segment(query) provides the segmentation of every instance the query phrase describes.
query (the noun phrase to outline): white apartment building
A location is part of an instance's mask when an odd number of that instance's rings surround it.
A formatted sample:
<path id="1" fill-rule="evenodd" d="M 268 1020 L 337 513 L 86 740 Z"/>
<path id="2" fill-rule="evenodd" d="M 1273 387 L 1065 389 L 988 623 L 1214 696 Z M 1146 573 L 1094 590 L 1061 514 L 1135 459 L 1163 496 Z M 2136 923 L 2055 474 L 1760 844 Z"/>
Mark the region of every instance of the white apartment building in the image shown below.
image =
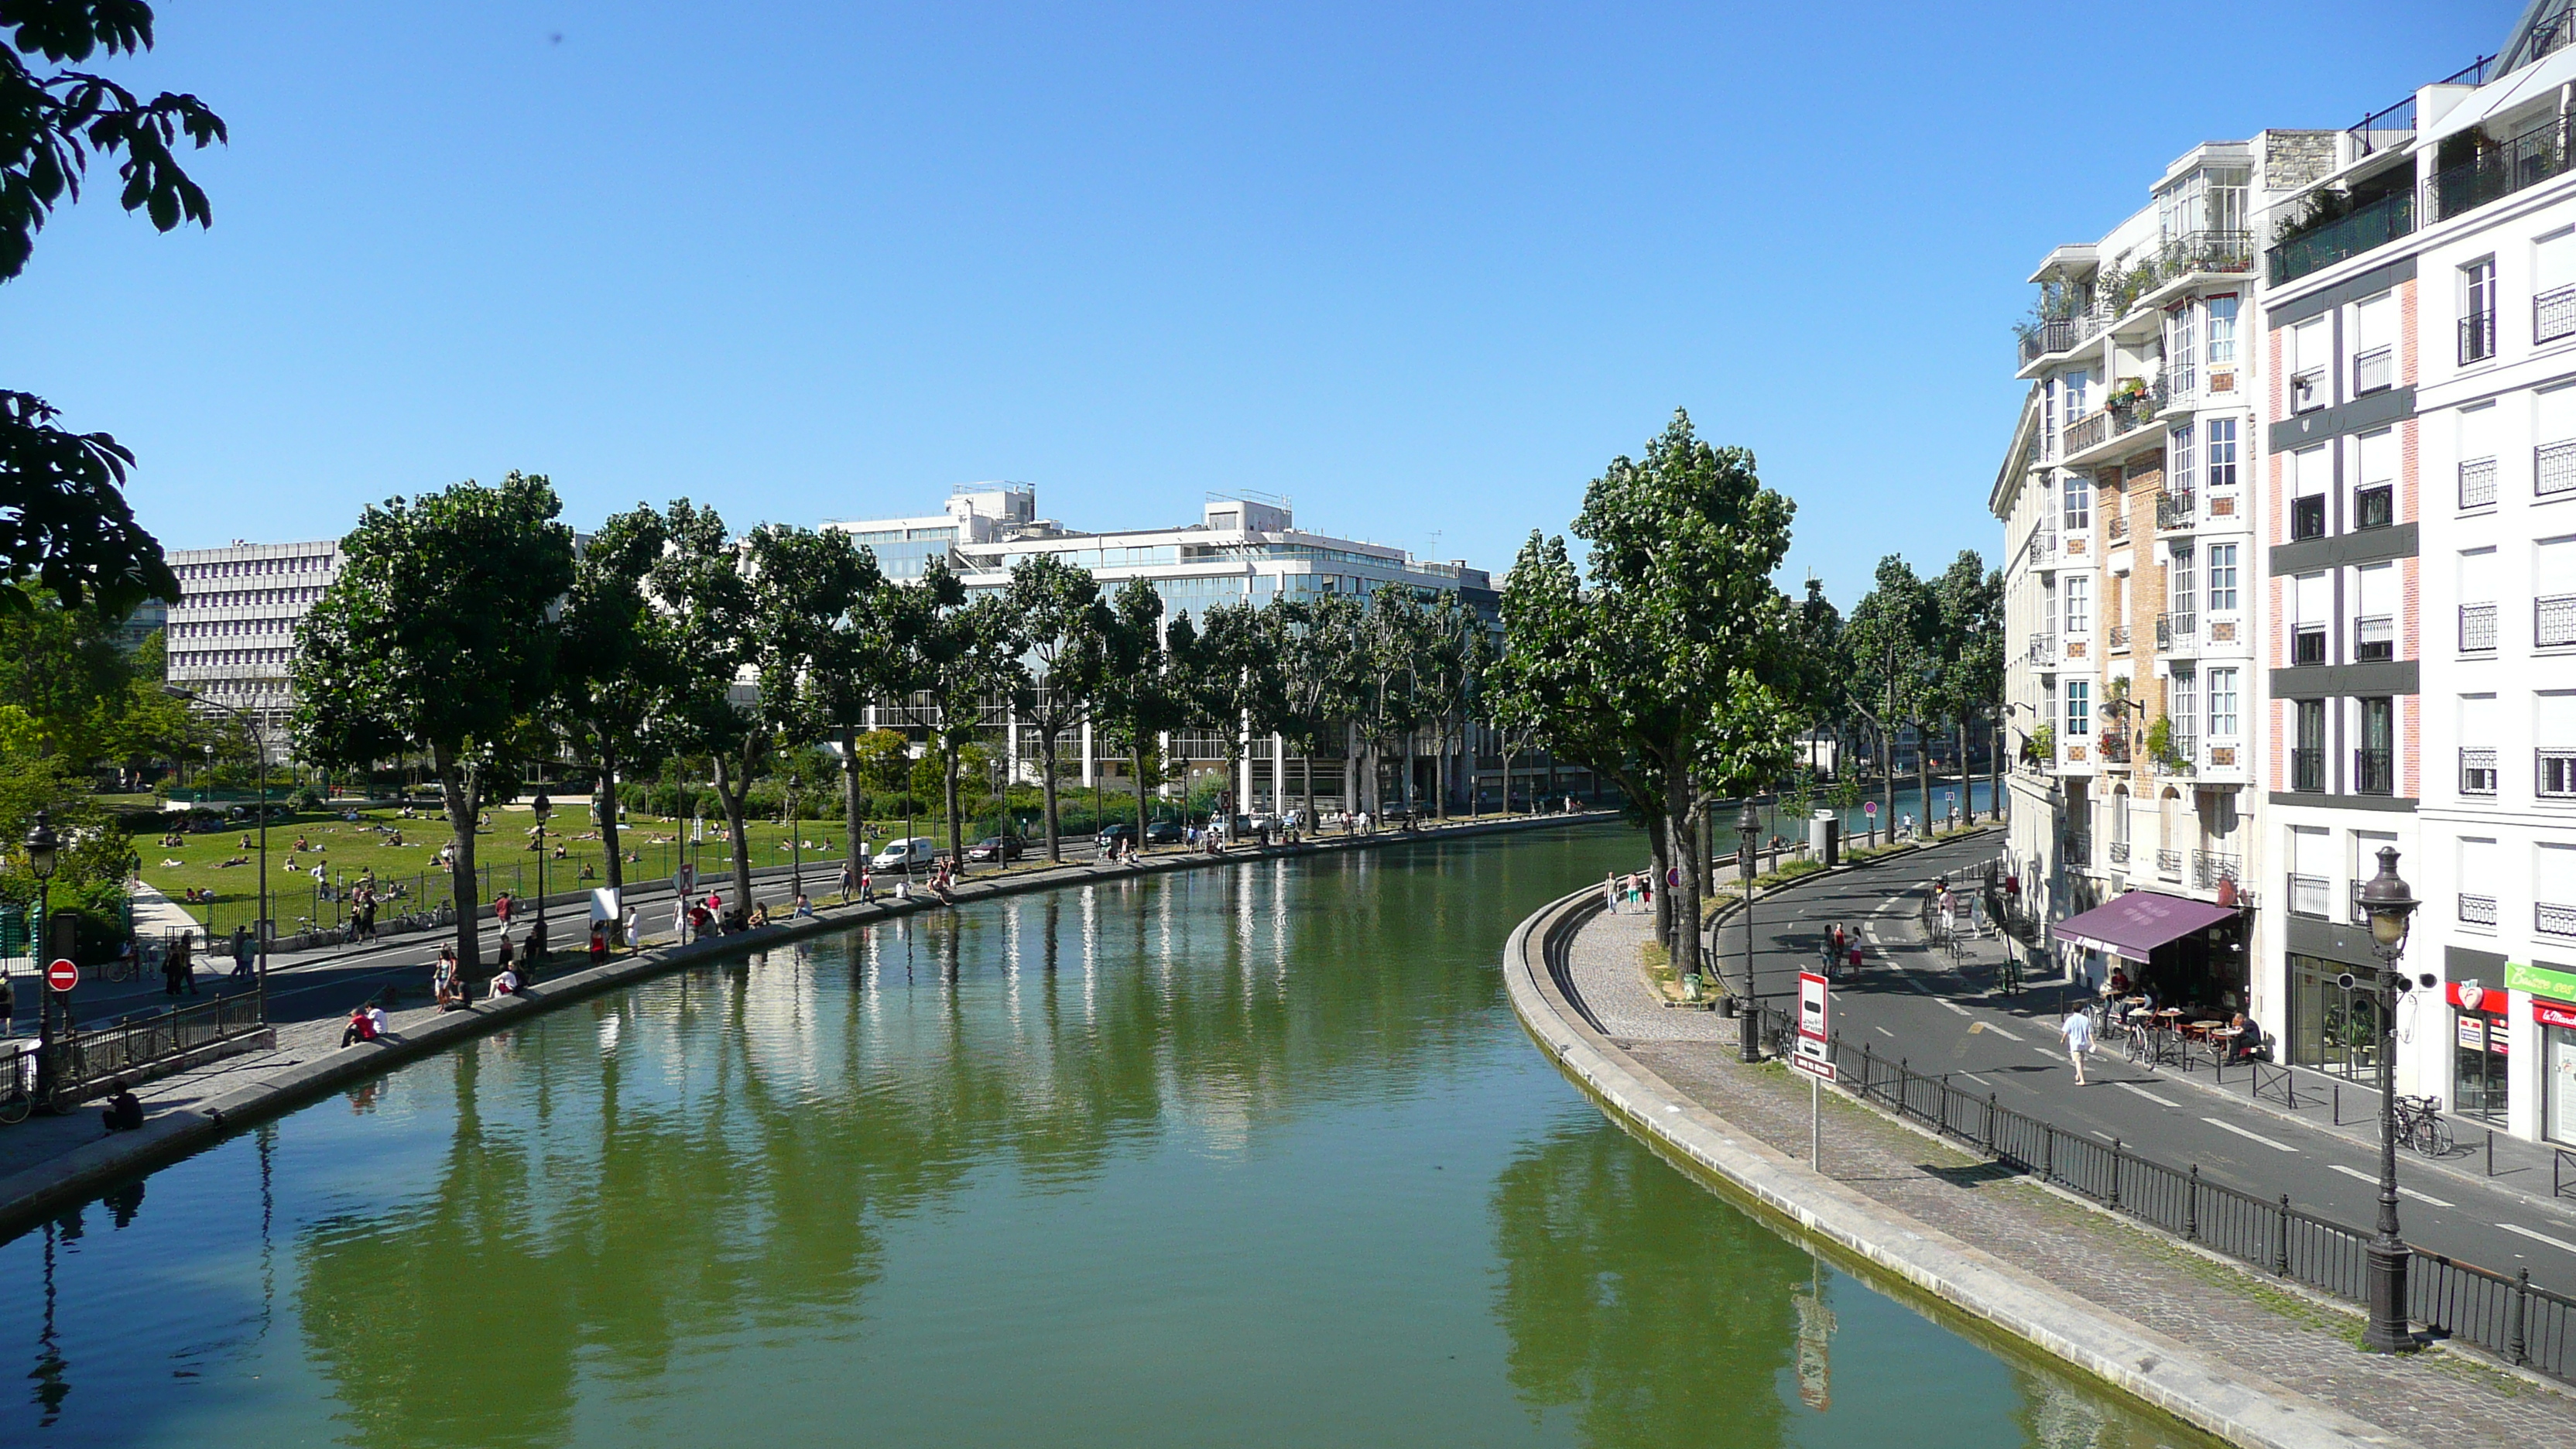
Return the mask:
<path id="1" fill-rule="evenodd" d="M 2576 1144 L 2576 502 L 2576 176 L 2570 176 L 2570 117 L 2576 106 L 2576 33 L 2564 0 L 2534 5 L 2489 70 L 2423 89 L 2383 133 L 2394 141 L 2331 179 L 2349 214 L 2298 238 L 2314 268 L 2276 291 L 2274 333 L 2315 385 L 2284 399 L 2281 430 L 2299 429 L 2295 491 L 2276 573 L 2324 596 L 2298 616 L 2333 620 L 2327 661 L 2284 671 L 2318 677 L 2322 719 L 2286 723 L 2294 731 L 2323 725 L 2340 749 L 2398 749 L 2389 812 L 2285 811 L 2314 841 L 2338 893 L 2376 868 L 2364 855 L 2376 839 L 2396 842 L 2420 907 L 2403 969 L 2442 980 L 2401 1005 L 2400 1090 L 2441 1096 L 2454 1114 L 2521 1137 Z M 2367 775 L 2335 779 L 2289 782 L 2332 792 L 2375 784 Z M 2292 949 L 2315 939 L 2328 922 L 2293 919 Z M 2373 724 L 2370 710 L 2394 707 L 2393 727 Z M 2324 1000 L 2311 1013 L 2332 1020 L 2340 1004 Z"/>
<path id="2" fill-rule="evenodd" d="M 2030 943 L 2047 962 L 2099 981 L 2117 955 L 2171 1000 L 2261 1008 L 2251 957 L 2253 824 L 2262 780 L 2258 672 L 2266 599 L 2255 586 L 2261 359 L 2256 354 L 2254 215 L 2274 190 L 2321 175 L 2319 132 L 2266 132 L 2251 141 L 2206 143 L 2178 158 L 2154 184 L 2150 203 L 2096 242 L 2055 248 L 2030 277 L 2041 297 L 2016 359 L 2031 391 L 1989 505 L 2007 530 L 2008 711 L 2021 758 L 2005 866 L 2037 930 Z"/>
<path id="3" fill-rule="evenodd" d="M 939 515 L 826 523 L 873 549 L 889 578 L 918 579 L 932 557 L 943 558 L 973 592 L 1003 589 L 1013 566 L 1031 554 L 1053 554 L 1094 573 L 1106 593 L 1140 577 L 1154 584 L 1169 616 L 1185 612 L 1197 617 L 1213 604 L 1368 594 L 1389 583 L 1456 595 L 1489 622 L 1498 618 L 1500 600 L 1487 573 L 1460 562 L 1422 562 L 1399 548 L 1300 530 L 1288 501 L 1255 494 L 1209 496 L 1196 523 L 1089 534 L 1037 516 L 1035 488 L 1025 483 L 959 484 Z M 1233 786 L 1236 800 L 1251 808 L 1304 801 L 1310 769 L 1319 807 L 1384 808 L 1398 798 L 1370 799 L 1353 749 L 1336 758 L 1308 760 L 1271 736 L 1254 740 Z M 1503 763 L 1480 730 L 1467 740 L 1419 740 L 1413 796 L 1425 809 L 1445 791 L 1458 801 L 1501 798 Z M 1513 761 L 1512 794 L 1523 799 L 1555 789 L 1591 789 L 1588 775 L 1553 767 L 1543 754 L 1532 752 Z M 1202 732 L 1178 732 L 1165 740 L 1166 756 L 1200 762 L 1201 770 L 1228 754 L 1221 739 Z M 1079 780 L 1085 787 L 1123 773 L 1121 762 L 1098 748 L 1087 725 L 1078 744 Z M 1037 741 L 1015 721 L 998 714 L 990 722 L 1024 772 L 1036 768 Z"/>
<path id="4" fill-rule="evenodd" d="M 337 539 L 283 544 L 236 543 L 224 548 L 177 550 L 166 555 L 183 589 L 181 601 L 169 608 L 163 625 L 167 681 L 254 716 L 271 761 L 287 759 L 286 728 L 294 703 L 289 677 L 294 657 L 296 626 L 336 573 L 340 559 Z"/>

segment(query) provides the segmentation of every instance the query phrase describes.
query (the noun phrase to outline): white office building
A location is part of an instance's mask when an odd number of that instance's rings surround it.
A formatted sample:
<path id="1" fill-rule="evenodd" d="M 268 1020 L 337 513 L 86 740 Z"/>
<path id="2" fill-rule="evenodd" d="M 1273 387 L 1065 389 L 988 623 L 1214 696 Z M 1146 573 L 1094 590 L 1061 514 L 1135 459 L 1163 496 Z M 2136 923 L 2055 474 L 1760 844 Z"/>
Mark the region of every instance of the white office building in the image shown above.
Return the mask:
<path id="1" fill-rule="evenodd" d="M 255 717 L 270 760 L 287 759 L 286 729 L 294 701 L 289 679 L 294 658 L 296 626 L 334 576 L 340 563 L 337 539 L 283 544 L 234 543 L 228 547 L 171 551 L 166 557 L 182 585 L 182 600 L 169 608 L 163 625 L 167 681 Z"/>

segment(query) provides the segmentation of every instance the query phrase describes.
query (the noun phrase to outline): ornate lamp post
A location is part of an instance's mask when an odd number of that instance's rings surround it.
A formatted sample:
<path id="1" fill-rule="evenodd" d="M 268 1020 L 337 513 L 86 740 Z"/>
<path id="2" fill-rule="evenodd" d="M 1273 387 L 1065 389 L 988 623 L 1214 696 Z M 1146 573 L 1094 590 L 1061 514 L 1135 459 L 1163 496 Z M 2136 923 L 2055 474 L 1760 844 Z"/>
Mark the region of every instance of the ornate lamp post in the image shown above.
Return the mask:
<path id="1" fill-rule="evenodd" d="M 549 943 L 545 919 L 547 850 L 545 838 L 545 828 L 553 803 L 541 787 L 531 805 L 536 824 L 539 887 L 530 953 L 531 957 L 543 955 Z"/>
<path id="2" fill-rule="evenodd" d="M 2378 851 L 2379 871 L 2361 890 L 2361 904 L 2368 915 L 2374 950 L 2381 962 L 2378 1080 L 2381 1103 L 2380 1197 L 2375 1235 L 2366 1247 L 2368 1321 L 2362 1344 L 2370 1351 L 2390 1353 L 2412 1351 L 2416 1346 L 2408 1323 L 2407 1280 L 2411 1251 L 2400 1237 L 2396 1175 L 2396 1117 L 2394 1103 L 2393 1021 L 2401 981 L 2395 965 L 2403 953 L 2412 915 L 2418 904 L 2405 881 L 2396 874 L 2397 849 L 2385 846 Z"/>
<path id="3" fill-rule="evenodd" d="M 1748 797 L 1738 818 L 1737 827 L 1741 841 L 1741 874 L 1744 888 L 1743 921 L 1746 941 L 1743 1009 L 1739 1014 L 1739 1057 L 1742 1062 L 1755 1063 L 1760 1061 L 1760 1006 L 1755 990 L 1753 898 L 1756 841 L 1760 826 L 1758 814 Z"/>
<path id="4" fill-rule="evenodd" d="M 38 964 L 40 984 L 50 953 L 50 880 L 57 867 L 59 840 L 49 821 L 49 813 L 39 809 L 25 843 L 32 875 L 38 880 L 39 896 L 35 925 L 31 933 L 32 955 Z M 58 994 L 39 984 L 39 1042 L 37 1100 L 50 1102 L 56 1065 L 53 1048 L 54 996 Z"/>

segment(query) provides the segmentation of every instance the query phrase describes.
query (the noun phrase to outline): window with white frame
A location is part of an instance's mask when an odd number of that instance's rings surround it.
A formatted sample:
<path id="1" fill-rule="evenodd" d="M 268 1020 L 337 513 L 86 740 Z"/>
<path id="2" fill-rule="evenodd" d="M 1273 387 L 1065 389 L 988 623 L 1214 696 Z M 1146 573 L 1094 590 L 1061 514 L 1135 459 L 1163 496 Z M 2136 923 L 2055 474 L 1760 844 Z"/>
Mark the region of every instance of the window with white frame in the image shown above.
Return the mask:
<path id="1" fill-rule="evenodd" d="M 2065 528 L 2071 531 L 2089 527 L 2091 522 L 2093 484 L 2089 476 L 2070 473 L 2064 480 L 2062 491 L 2062 521 Z"/>
<path id="2" fill-rule="evenodd" d="M 2494 693 L 2461 694 L 2457 702 L 2460 748 L 2458 787 L 2462 796 L 2495 797 L 2499 790 L 2499 703 Z"/>
<path id="3" fill-rule="evenodd" d="M 2392 294 L 2384 293 L 2353 305 L 2352 393 L 2357 396 L 2393 387 L 2396 375 L 2395 342 L 2396 300 Z"/>
<path id="4" fill-rule="evenodd" d="M 2194 755 L 2200 734 L 2199 723 L 2197 680 L 2193 670 L 2177 666 L 2170 674 L 2168 688 L 2168 715 L 2172 740 L 2177 752 L 2187 759 Z"/>
<path id="5" fill-rule="evenodd" d="M 2198 588 L 2195 551 L 2187 545 L 2177 545 L 2170 550 L 2167 599 L 2170 612 L 2188 620 L 2195 612 Z"/>
<path id="6" fill-rule="evenodd" d="M 2459 601 L 2458 647 L 2464 653 L 2488 653 L 2497 647 L 2496 575 L 2498 563 L 2497 550 L 2491 546 L 2458 551 L 2456 562 L 2456 577 Z"/>
<path id="7" fill-rule="evenodd" d="M 2234 739 L 2239 731 L 2239 670 L 2231 665 L 2209 669 L 2207 699 L 2208 735 L 2214 739 Z"/>
<path id="8" fill-rule="evenodd" d="M 2290 536 L 2293 541 L 2323 537 L 2326 530 L 2326 493 L 2333 471 L 2331 455 L 2326 444 L 2294 452 L 2289 460 L 2292 479 L 2290 522 Z"/>
<path id="9" fill-rule="evenodd" d="M 2576 937 L 2576 845 L 2539 842 L 2534 845 L 2534 871 L 2535 933 L 2544 937 L 2567 938 Z"/>
<path id="10" fill-rule="evenodd" d="M 2167 310 L 2165 322 L 2165 380 L 2172 396 L 2186 396 L 2197 391 L 2196 359 L 2197 353 L 2193 306 L 2188 300 Z"/>
<path id="11" fill-rule="evenodd" d="M 2294 577 L 2289 592 L 2291 604 L 2291 664 L 2295 666 L 2328 664 L 2327 636 L 2331 625 L 2331 579 L 2321 572 Z"/>
<path id="12" fill-rule="evenodd" d="M 2189 495 L 2197 468 L 2196 430 L 2189 421 L 2169 429 L 2166 491 L 2171 494 Z"/>
<path id="13" fill-rule="evenodd" d="M 2576 334 L 2576 232 L 2563 230 L 2534 241 L 2533 323 L 2535 344 L 2544 344 Z"/>
<path id="14" fill-rule="evenodd" d="M 2561 537 L 2534 541 L 2533 579 L 2535 647 L 2548 648 L 2576 644 L 2576 538 Z"/>
<path id="15" fill-rule="evenodd" d="M 2329 318 L 2317 316 L 2289 327 L 2284 349 L 2284 364 L 2290 380 L 2290 405 L 2294 413 L 2326 407 L 2331 400 L 2330 364 L 2331 360 Z"/>
<path id="16" fill-rule="evenodd" d="M 2498 842 L 2492 838 L 2462 837 L 2457 842 L 2458 881 L 2457 918 L 2462 925 L 2492 930 L 2498 923 L 2496 892 L 2499 866 Z"/>
<path id="17" fill-rule="evenodd" d="M 2535 790 L 2540 798 L 2556 800 L 2576 799 L 2576 691 L 2538 691 L 2532 696 L 2535 754 Z"/>
<path id="18" fill-rule="evenodd" d="M 2040 443 L 2040 456 L 2043 461 L 2057 457 L 2059 434 L 2059 389 L 2057 379 L 2052 377 L 2044 381 L 2040 390 L 2042 421 Z"/>
<path id="19" fill-rule="evenodd" d="M 2082 738 L 2090 734 L 2089 682 L 2084 680 L 2070 680 L 2065 682 L 2067 735 L 2071 738 Z"/>
<path id="20" fill-rule="evenodd" d="M 2234 543 L 2212 543 L 2208 550 L 2208 607 L 2213 614 L 2238 609 L 2238 545 Z"/>
<path id="21" fill-rule="evenodd" d="M 2238 444 L 2238 420 L 2232 417 L 2213 417 L 2203 421 L 2206 437 L 2206 475 L 2208 487 L 2213 490 L 2233 488 L 2237 482 Z"/>
<path id="22" fill-rule="evenodd" d="M 2069 425 L 2080 419 L 2088 410 L 2087 399 L 2090 377 L 2087 369 L 2075 369 L 2064 374 L 2065 390 L 2065 418 Z"/>
<path id="23" fill-rule="evenodd" d="M 2553 496 L 2576 490 L 2576 386 L 2564 386 L 2534 394 L 2534 495 Z"/>
<path id="24" fill-rule="evenodd" d="M 2355 447 L 2357 457 L 2350 527 L 2357 530 L 2387 527 L 2394 523 L 2394 485 L 2399 453 L 2395 429 L 2381 429 L 2358 437 Z"/>
<path id="25" fill-rule="evenodd" d="M 2492 403 L 2461 409 L 2457 418 L 2458 502 L 2462 509 L 2490 506 L 2497 500 L 2497 406 Z"/>
<path id="26" fill-rule="evenodd" d="M 2491 255 L 2465 264 L 2459 268 L 2459 290 L 2461 318 L 2457 360 L 2464 365 L 2491 359 L 2496 353 L 2496 283 L 2494 259 Z"/>
<path id="27" fill-rule="evenodd" d="M 2395 563 L 2383 562 L 2354 569 L 2356 605 L 2351 657 L 2355 663 L 2384 662 L 2394 659 L 2398 579 Z"/>
<path id="28" fill-rule="evenodd" d="M 2211 368 L 2231 367 L 2236 363 L 2239 299 L 2234 294 L 2208 298 L 2205 344 L 2205 356 Z"/>
<path id="29" fill-rule="evenodd" d="M 2065 629 L 2069 636 L 2089 632 L 2091 609 L 2091 579 L 2082 573 L 2065 577 Z"/>

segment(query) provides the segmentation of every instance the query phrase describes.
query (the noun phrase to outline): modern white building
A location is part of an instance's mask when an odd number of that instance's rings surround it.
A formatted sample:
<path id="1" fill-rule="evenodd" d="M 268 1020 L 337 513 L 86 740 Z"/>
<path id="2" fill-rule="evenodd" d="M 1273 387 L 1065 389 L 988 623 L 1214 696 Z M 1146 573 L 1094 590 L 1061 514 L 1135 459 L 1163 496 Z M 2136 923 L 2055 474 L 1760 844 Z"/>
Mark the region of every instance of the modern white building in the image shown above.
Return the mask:
<path id="1" fill-rule="evenodd" d="M 1363 597 L 1388 584 L 1456 595 L 1483 618 L 1498 619 L 1499 597 L 1488 574 L 1459 562 L 1420 561 L 1403 549 L 1299 529 L 1288 501 L 1256 494 L 1208 495 L 1197 522 L 1102 532 L 1083 532 L 1037 515 L 1035 487 L 1024 483 L 975 483 L 957 486 L 938 515 L 827 522 L 874 550 L 888 577 L 916 580 L 932 558 L 943 558 L 973 592 L 1002 589 L 1013 566 L 1033 554 L 1051 554 L 1091 571 L 1107 593 L 1136 578 L 1153 583 L 1169 616 L 1185 612 L 1196 618 L 1214 604 L 1339 596 Z M 1354 751 L 1312 760 L 1290 752 L 1275 735 L 1254 741 L 1233 789 L 1248 807 L 1303 802 L 1310 769 L 1319 806 L 1384 809 L 1388 801 L 1370 799 Z M 1413 796 L 1426 807 L 1445 789 L 1461 805 L 1481 795 L 1489 804 L 1501 796 L 1503 762 L 1480 730 L 1467 740 L 1419 741 Z M 1589 776 L 1553 767 L 1544 755 L 1532 752 L 1513 761 L 1512 792 L 1522 799 L 1557 788 L 1591 790 Z M 1203 772 L 1228 754 L 1221 738 L 1200 732 L 1178 732 L 1165 740 L 1166 757 L 1196 761 Z M 1098 748 L 1087 725 L 1078 743 L 1079 782 L 1086 786 L 1124 774 L 1123 763 Z M 1036 766 L 1037 741 L 1006 716 L 992 720 L 1024 772 Z"/>
<path id="2" fill-rule="evenodd" d="M 222 548 L 171 551 L 166 558 L 181 582 L 182 600 L 169 608 L 163 625 L 167 681 L 255 717 L 271 761 L 287 758 L 286 728 L 294 703 L 290 682 L 297 625 L 336 573 L 340 561 L 337 539 L 283 544 L 236 543 Z"/>

